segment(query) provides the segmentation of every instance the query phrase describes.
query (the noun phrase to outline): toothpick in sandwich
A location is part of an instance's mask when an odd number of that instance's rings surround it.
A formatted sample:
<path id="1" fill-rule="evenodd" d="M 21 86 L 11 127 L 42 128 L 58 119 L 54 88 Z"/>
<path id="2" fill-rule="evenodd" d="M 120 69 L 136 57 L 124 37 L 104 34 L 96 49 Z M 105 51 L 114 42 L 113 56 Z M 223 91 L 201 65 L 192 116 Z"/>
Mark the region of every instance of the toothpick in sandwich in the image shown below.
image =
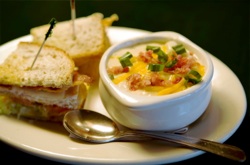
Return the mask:
<path id="1" fill-rule="evenodd" d="M 50 22 L 50 28 L 49 28 L 47 33 L 45 34 L 45 38 L 36 56 L 35 57 L 35 58 L 30 68 L 31 69 L 32 69 L 36 61 L 38 56 L 39 56 L 41 50 L 44 45 L 44 44 L 48 37 L 50 37 L 52 33 L 52 31 L 56 23 L 57 22 L 55 18 L 52 18 Z"/>

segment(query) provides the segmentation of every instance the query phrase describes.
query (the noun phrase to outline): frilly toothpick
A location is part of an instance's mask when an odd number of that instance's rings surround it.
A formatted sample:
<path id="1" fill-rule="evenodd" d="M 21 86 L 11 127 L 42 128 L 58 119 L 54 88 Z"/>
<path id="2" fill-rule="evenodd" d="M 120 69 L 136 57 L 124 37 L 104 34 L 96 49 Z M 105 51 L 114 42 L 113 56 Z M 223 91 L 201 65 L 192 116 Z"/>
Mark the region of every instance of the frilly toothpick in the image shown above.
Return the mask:
<path id="1" fill-rule="evenodd" d="M 52 33 L 52 31 L 56 23 L 57 22 L 55 18 L 52 18 L 50 21 L 50 28 L 49 28 L 47 33 L 45 34 L 45 38 L 37 54 L 36 55 L 36 56 L 30 68 L 31 69 L 32 69 L 36 61 L 38 56 L 39 56 L 41 49 L 43 48 L 44 44 L 48 37 L 50 37 Z"/>

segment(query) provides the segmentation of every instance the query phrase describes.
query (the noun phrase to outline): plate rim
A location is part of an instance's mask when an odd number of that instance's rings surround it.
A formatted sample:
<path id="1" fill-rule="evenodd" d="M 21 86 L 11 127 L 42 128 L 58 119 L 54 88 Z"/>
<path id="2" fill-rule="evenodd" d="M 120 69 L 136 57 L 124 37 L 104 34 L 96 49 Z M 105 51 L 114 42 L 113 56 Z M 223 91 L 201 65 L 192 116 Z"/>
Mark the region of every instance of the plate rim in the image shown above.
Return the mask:
<path id="1" fill-rule="evenodd" d="M 4 142 L 11 146 L 29 154 L 30 154 L 54 161 L 66 163 L 88 163 L 115 164 L 119 163 L 120 164 L 125 163 L 123 164 L 134 163 L 142 164 L 161 163 L 171 163 L 183 160 L 189 159 L 195 157 L 204 153 L 203 151 L 188 151 L 181 159 L 178 157 L 170 159 L 172 160 L 167 160 L 163 158 L 159 159 L 148 159 L 137 161 L 128 160 L 122 161 L 122 162 L 118 160 L 118 162 L 116 161 L 100 160 L 93 160 L 83 161 L 84 159 L 70 157 L 70 155 L 62 155 L 55 153 L 48 153 L 44 151 L 39 151 L 39 149 L 31 148 L 28 147 L 30 146 L 25 146 L 25 144 L 19 144 L 21 143 L 11 141 L 11 138 L 1 136 L 1 132 L 0 134 L 0 139 Z M 212 60 L 215 61 L 219 63 L 228 69 L 228 70 L 236 79 L 241 87 L 243 91 L 241 92 L 244 96 L 245 100 L 243 100 L 244 106 L 243 104 L 244 110 L 242 110 L 241 118 L 230 132 L 230 133 L 226 135 L 220 139 L 216 139 L 219 140 L 217 141 L 224 142 L 234 134 L 241 124 L 246 114 L 246 95 L 243 87 L 236 74 L 219 59 L 208 52 L 206 52 L 212 56 Z M 140 29 L 131 28 L 125 27 L 121 27 L 113 26 L 108 29 L 108 33 L 116 30 L 117 31 L 128 31 L 134 33 L 140 33 L 139 35 L 148 33 L 152 33 L 151 32 Z M 13 43 L 25 40 L 29 41 L 32 37 L 30 35 L 26 35 L 10 41 L 0 45 L 0 52 L 5 50 L 9 48 Z M 0 115 L 0 119 L 1 121 L 1 117 Z"/>

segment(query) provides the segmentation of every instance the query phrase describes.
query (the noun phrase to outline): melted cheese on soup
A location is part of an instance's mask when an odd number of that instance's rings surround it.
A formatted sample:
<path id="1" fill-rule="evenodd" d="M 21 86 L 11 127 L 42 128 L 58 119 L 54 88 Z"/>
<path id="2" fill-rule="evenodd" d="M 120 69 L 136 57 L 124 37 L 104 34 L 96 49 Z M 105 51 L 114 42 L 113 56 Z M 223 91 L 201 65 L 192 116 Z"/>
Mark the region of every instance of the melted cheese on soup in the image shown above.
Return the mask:
<path id="1" fill-rule="evenodd" d="M 107 70 L 110 77 L 115 84 L 123 90 L 129 91 L 144 95 L 165 95 L 178 92 L 186 89 L 202 81 L 202 77 L 205 72 L 205 67 L 198 62 L 196 55 L 186 48 L 182 44 L 178 44 L 173 41 L 169 41 L 165 43 L 152 42 L 154 43 L 147 43 L 136 45 L 132 47 L 124 48 L 114 53 L 110 58 L 108 62 L 108 66 Z"/>

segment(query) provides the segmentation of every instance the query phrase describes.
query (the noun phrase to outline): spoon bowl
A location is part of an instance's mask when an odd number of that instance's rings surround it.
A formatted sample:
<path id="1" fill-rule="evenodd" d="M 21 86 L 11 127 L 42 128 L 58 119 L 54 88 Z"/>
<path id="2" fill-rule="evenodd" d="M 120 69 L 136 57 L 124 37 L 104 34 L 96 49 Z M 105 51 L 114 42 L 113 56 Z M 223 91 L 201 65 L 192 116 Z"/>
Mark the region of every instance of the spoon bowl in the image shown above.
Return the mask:
<path id="1" fill-rule="evenodd" d="M 167 132 L 151 131 L 126 130 L 120 130 L 114 121 L 108 117 L 97 112 L 85 109 L 79 110 L 73 110 L 66 113 L 63 120 L 63 125 L 67 131 L 75 137 L 85 141 L 96 143 L 105 143 L 129 138 L 139 140 L 151 139 L 155 139 L 162 140 L 175 143 L 180 144 L 187 147 L 201 150 L 209 152 L 226 158 L 241 162 L 245 161 L 246 157 L 244 151 L 237 147 L 230 145 L 198 138 L 188 136 L 174 133 Z"/>
<path id="2" fill-rule="evenodd" d="M 105 116 L 90 110 L 74 110 L 69 113 L 65 114 L 63 122 L 63 124 L 66 130 L 75 136 L 79 138 L 83 139 L 87 141 L 99 143 L 107 142 L 115 140 L 117 136 L 119 133 L 119 129 L 115 123 L 109 118 Z"/>

